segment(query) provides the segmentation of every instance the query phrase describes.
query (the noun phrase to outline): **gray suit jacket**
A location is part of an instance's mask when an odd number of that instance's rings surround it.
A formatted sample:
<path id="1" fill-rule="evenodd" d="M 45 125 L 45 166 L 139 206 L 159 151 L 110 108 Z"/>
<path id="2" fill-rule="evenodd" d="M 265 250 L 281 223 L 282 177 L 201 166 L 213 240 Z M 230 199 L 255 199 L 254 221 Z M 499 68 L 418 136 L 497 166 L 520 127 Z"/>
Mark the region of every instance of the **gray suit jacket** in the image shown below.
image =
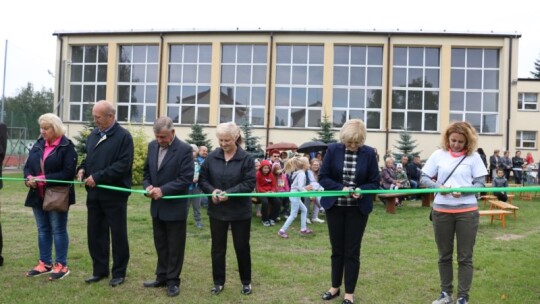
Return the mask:
<path id="1" fill-rule="evenodd" d="M 164 196 L 184 195 L 188 193 L 189 186 L 193 183 L 194 167 L 193 153 L 191 146 L 175 137 L 159 168 L 157 166 L 159 146 L 155 140 L 148 144 L 148 154 L 145 162 L 143 174 L 143 190 L 149 186 L 160 187 Z M 164 221 L 173 221 L 186 220 L 188 211 L 187 199 L 183 198 L 181 199 L 166 199 L 152 200 L 150 209 L 152 217 L 158 218 Z"/>

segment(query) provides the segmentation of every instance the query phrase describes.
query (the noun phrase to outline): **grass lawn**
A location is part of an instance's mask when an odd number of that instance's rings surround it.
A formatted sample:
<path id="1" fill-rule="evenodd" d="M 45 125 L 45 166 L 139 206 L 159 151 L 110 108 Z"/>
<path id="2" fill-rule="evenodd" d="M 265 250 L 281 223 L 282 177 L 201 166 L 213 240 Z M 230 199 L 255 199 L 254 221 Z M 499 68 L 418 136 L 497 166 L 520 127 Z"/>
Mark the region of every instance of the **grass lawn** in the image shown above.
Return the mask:
<path id="1" fill-rule="evenodd" d="M 179 297 L 167 298 L 165 289 L 146 289 L 142 287 L 142 281 L 154 279 L 156 257 L 153 241 L 148 199 L 138 195 L 131 195 L 128 206 L 128 225 L 131 256 L 125 285 L 114 288 L 108 287 L 108 279 L 88 286 L 83 280 L 92 274 L 91 262 L 87 248 L 85 190 L 77 186 L 77 204 L 71 207 L 68 228 L 70 239 L 68 262 L 71 272 L 69 276 L 58 282 L 49 282 L 46 276 L 27 278 L 23 274 L 37 263 L 38 256 L 36 227 L 31 209 L 24 207 L 26 189 L 22 182 L 6 181 L 0 195 L 5 265 L 0 268 L 0 303 L 237 303 L 323 303 L 319 296 L 330 287 L 330 248 L 326 224 L 314 224 L 310 226 L 316 233 L 312 236 L 299 236 L 299 218 L 290 226 L 290 239 L 281 239 L 276 235 L 280 226 L 265 228 L 257 217 L 253 218 L 251 239 L 253 294 L 249 296 L 241 295 L 235 255 L 230 237 L 227 258 L 227 280 L 225 289 L 218 297 L 210 294 L 212 283 L 208 219 L 203 211 L 205 228 L 196 229 L 191 212 L 189 217 L 185 259 L 181 279 L 181 292 Z M 368 223 L 362 246 L 360 276 L 356 291 L 356 303 L 430 303 L 440 293 L 436 249 L 427 208 L 422 208 L 420 201 L 410 201 L 393 215 L 386 214 L 382 204 L 377 201 Z M 519 208 L 517 222 L 509 215 L 506 229 L 497 221 L 490 225 L 488 217 L 481 217 L 474 262 L 475 271 L 471 294 L 471 303 L 540 303 L 540 196 L 530 201 L 513 200 Z M 7 173 L 5 177 L 21 177 L 20 173 Z"/>

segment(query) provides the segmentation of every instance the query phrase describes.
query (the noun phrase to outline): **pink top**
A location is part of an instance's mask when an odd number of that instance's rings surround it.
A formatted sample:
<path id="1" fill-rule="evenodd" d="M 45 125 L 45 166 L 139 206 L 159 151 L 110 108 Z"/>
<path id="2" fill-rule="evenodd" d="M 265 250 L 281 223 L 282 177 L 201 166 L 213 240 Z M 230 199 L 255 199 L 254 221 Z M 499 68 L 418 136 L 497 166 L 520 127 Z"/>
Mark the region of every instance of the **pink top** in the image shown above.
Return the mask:
<path id="1" fill-rule="evenodd" d="M 45 141 L 45 145 L 43 157 L 43 163 L 45 160 L 50 154 L 59 144 L 62 138 L 63 137 L 59 137 L 51 144 L 47 141 Z M 45 182 L 38 181 L 37 184 L 41 197 L 43 197 L 44 192 L 44 188 Z M 36 179 L 45 179 L 45 175 L 44 172 L 40 172 L 39 176 L 35 176 Z M 26 177 L 29 178 L 29 177 L 30 176 Z"/>

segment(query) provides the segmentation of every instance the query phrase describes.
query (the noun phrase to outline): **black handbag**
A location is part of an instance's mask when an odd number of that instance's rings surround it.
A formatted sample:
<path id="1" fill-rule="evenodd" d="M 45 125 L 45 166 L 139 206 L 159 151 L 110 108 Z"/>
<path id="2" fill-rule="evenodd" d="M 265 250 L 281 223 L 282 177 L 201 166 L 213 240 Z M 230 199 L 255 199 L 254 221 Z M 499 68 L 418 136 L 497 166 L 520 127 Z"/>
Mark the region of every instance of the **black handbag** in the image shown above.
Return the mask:
<path id="1" fill-rule="evenodd" d="M 453 169 L 449 175 L 446 178 L 442 184 L 445 184 L 452 175 L 457 168 L 462 162 L 466 157 L 468 155 L 465 155 Z M 429 220 L 432 221 L 432 217 L 433 209 L 432 207 L 429 213 Z"/>

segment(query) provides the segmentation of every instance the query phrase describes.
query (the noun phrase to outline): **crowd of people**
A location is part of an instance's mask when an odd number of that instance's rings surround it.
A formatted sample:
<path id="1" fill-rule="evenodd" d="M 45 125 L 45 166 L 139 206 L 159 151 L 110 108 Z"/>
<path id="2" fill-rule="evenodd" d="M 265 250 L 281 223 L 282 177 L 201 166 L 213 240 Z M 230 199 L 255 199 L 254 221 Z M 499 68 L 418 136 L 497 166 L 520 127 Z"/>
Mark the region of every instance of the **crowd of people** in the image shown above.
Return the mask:
<path id="1" fill-rule="evenodd" d="M 166 287 L 166 295 L 173 297 L 179 295 L 189 209 L 192 208 L 196 228 L 203 229 L 207 218 L 211 236 L 212 286 L 209 293 L 217 296 L 225 289 L 227 236 L 231 230 L 243 296 L 252 293 L 252 272 L 250 238 L 253 213 L 260 217 L 263 227 L 272 227 L 282 222 L 276 234 L 283 239 L 290 238 L 290 227 L 300 213 L 300 236 L 314 234 L 309 224 L 327 224 L 331 248 L 330 287 L 322 293 L 322 300 L 331 300 L 341 295 L 341 286 L 345 285 L 342 304 L 354 304 L 354 294 L 360 271 L 360 252 L 362 240 L 373 205 L 374 195 L 362 195 L 361 190 L 419 188 L 483 188 L 487 175 L 495 186 L 506 187 L 512 174 L 516 183 L 522 183 L 524 169 L 535 162 L 529 154 L 524 160 L 518 150 L 511 159 L 508 152 L 496 150 L 489 160 L 477 144 L 478 137 L 473 127 L 465 122 L 451 123 L 443 133 L 441 149 L 437 150 L 423 163 L 419 155 L 403 155 L 396 161 L 390 150 L 384 157 L 384 166 L 380 168 L 377 150 L 365 144 L 367 135 L 363 120 L 351 119 L 340 130 L 338 142 L 331 144 L 323 151 L 301 156 L 278 150 L 268 151 L 269 159 L 256 160 L 242 148 L 241 129 L 232 122 L 219 124 L 215 129 L 219 147 L 209 153 L 207 147 L 188 144 L 176 135 L 172 119 L 160 116 L 153 125 L 154 139 L 148 145 L 148 152 L 144 165 L 142 186 L 150 203 L 150 212 L 157 262 L 154 279 L 143 283 L 146 288 Z M 25 274 L 32 277 L 48 274 L 51 281 L 62 279 L 69 274 L 68 259 L 69 236 L 67 226 L 69 212 L 43 210 L 45 189 L 63 181 L 69 188 L 69 204 L 75 203 L 75 192 L 69 182 L 76 178 L 86 186 L 87 230 L 89 254 L 92 261 L 92 274 L 84 281 L 90 285 L 110 277 L 109 284 L 113 288 L 124 283 L 130 256 L 127 223 L 127 203 L 130 193 L 99 186 L 106 185 L 130 189 L 134 149 L 131 134 L 116 122 L 115 106 L 103 99 L 94 105 L 92 113 L 96 127 L 89 135 L 86 144 L 86 156 L 79 165 L 73 142 L 65 136 L 65 129 L 59 117 L 51 113 L 43 114 L 38 121 L 42 135 L 31 149 L 24 171 L 25 185 L 29 188 L 25 206 L 32 208 L 37 227 L 39 263 Z M 474 194 L 457 192 L 436 194 L 431 215 L 437 248 L 441 292 L 434 304 L 453 303 L 453 267 L 454 237 L 458 247 L 458 303 L 468 303 L 473 271 L 473 250 L 479 221 L 477 201 Z M 303 191 L 343 191 L 341 196 L 302 195 Z M 3 262 L 0 225 L 0 267 Z M 496 193 L 500 200 L 505 200 L 506 192 Z M 187 194 L 207 194 L 203 196 L 183 198 Z M 256 195 L 229 196 L 237 193 L 256 193 Z M 202 209 L 206 209 L 207 217 L 200 216 Z M 181 197 L 164 200 L 165 195 Z M 112 268 L 110 265 L 112 244 Z"/>

